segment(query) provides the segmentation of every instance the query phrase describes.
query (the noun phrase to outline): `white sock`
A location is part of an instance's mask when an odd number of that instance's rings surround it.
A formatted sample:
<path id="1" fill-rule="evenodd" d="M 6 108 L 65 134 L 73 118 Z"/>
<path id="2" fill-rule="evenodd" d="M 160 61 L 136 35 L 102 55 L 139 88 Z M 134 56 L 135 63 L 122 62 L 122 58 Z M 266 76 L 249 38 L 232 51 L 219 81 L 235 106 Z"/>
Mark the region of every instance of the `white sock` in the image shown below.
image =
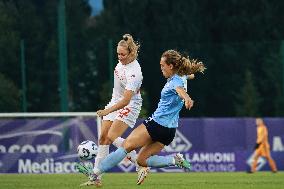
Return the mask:
<path id="1" fill-rule="evenodd" d="M 95 166 L 93 170 L 95 170 L 93 171 L 97 170 L 99 165 L 104 158 L 105 160 L 105 158 L 109 153 L 109 145 L 99 145 L 98 148 L 98 153 L 95 159 Z M 99 179 L 101 179 L 101 175 L 100 174 Z"/>
<path id="2" fill-rule="evenodd" d="M 125 139 L 120 137 L 117 137 L 113 142 L 112 144 L 116 147 L 118 148 L 123 146 L 122 145 Z"/>
<path id="3" fill-rule="evenodd" d="M 138 167 L 139 165 L 137 163 L 137 154 L 135 150 L 132 151 L 127 154 L 127 158 Z M 125 139 L 120 137 L 119 137 L 117 138 L 116 138 L 112 144 L 118 148 L 123 146 L 122 145 Z"/>
<path id="4" fill-rule="evenodd" d="M 133 163 L 136 165 L 137 163 L 137 154 L 135 150 L 133 150 L 127 154 L 127 158 Z"/>

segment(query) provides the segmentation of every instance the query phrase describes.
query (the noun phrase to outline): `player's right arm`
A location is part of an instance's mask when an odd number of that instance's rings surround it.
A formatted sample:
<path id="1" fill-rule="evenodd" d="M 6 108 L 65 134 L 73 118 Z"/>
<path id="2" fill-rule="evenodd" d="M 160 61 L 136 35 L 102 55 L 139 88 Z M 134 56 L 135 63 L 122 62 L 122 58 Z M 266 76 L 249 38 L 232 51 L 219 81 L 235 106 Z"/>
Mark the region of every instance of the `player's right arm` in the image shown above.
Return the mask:
<path id="1" fill-rule="evenodd" d="M 129 104 L 131 99 L 134 94 L 134 91 L 130 90 L 125 90 L 124 93 L 122 100 L 121 100 L 114 105 L 110 107 L 103 110 L 98 110 L 97 113 L 98 116 L 104 116 L 110 113 L 123 108 Z"/>

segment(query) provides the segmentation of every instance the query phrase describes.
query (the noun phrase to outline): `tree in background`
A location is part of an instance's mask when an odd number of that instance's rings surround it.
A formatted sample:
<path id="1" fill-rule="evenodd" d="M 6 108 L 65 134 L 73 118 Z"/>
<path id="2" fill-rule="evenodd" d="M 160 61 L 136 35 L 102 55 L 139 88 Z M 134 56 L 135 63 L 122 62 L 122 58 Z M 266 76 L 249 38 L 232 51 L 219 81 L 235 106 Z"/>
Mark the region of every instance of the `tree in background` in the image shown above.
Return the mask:
<path id="1" fill-rule="evenodd" d="M 248 117 L 253 117 L 262 116 L 264 115 L 260 115 L 259 110 L 261 99 L 256 87 L 255 86 L 253 77 L 251 72 L 247 70 L 245 73 L 245 77 L 244 84 L 240 91 L 237 95 L 236 108 L 236 114 L 237 116 Z"/>
<path id="2" fill-rule="evenodd" d="M 17 18 L 15 14 L 16 10 L 16 7 L 11 3 L 5 3 L 2 1 L 0 1 L 0 72 L 8 78 L 11 78 L 15 84 L 19 84 L 20 82 L 20 61 L 19 63 L 20 58 L 19 57 L 20 53 L 19 49 L 20 41 L 20 32 L 18 28 L 18 23 Z"/>
<path id="3" fill-rule="evenodd" d="M 284 1 L 276 1 L 262 0 L 258 2 L 227 0 L 229 1 L 191 0 L 169 1 L 159 0 L 104 0 L 104 9 L 100 14 L 94 17 L 90 17 L 90 10 L 86 1 L 68 0 L 66 4 L 66 26 L 67 32 L 70 111 L 95 111 L 103 101 L 100 93 L 103 89 L 103 83 L 110 82 L 109 69 L 109 41 L 117 42 L 123 33 L 132 33 L 141 43 L 141 50 L 139 58 L 144 76 L 143 88 L 150 98 L 148 111 L 152 112 L 158 102 L 161 89 L 165 81 L 160 72 L 159 64 L 161 53 L 170 48 L 186 52 L 192 58 L 197 58 L 204 62 L 207 68 L 205 75 L 200 78 L 189 82 L 189 92 L 196 103 L 194 108 L 189 112 L 182 111 L 181 116 L 211 116 L 218 117 L 238 116 L 237 107 L 240 99 L 233 95 L 239 93 L 248 82 L 244 80 L 245 72 L 249 69 L 254 79 L 254 85 L 262 99 L 258 106 L 258 113 L 267 116 L 279 116 L 284 115 L 283 108 L 284 97 L 281 59 L 279 55 L 280 43 L 283 39 Z M 23 1 L 7 0 L 0 2 L 0 71 L 20 88 L 19 46 L 21 38 L 25 40 L 27 75 L 27 87 L 28 111 L 59 111 L 58 70 L 57 1 L 41 1 L 29 0 Z M 112 48 L 115 54 L 115 44 Z M 116 62 L 116 56 L 112 60 Z"/>
<path id="4" fill-rule="evenodd" d="M 3 74 L 0 73 L 0 97 L 1 95 L 0 102 L 0 112 L 16 112 L 20 111 L 21 107 L 20 106 L 20 92 L 19 90 L 12 81 L 4 77 Z"/>

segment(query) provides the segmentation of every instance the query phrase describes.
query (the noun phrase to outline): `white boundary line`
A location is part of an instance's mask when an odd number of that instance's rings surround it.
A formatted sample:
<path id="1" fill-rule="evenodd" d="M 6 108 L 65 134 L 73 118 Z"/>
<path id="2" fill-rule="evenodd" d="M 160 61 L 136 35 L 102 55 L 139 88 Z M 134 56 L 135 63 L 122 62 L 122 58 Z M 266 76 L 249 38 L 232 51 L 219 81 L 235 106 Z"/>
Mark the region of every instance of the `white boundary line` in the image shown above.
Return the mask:
<path id="1" fill-rule="evenodd" d="M 97 116 L 96 112 L 46 112 L 34 113 L 30 112 L 32 113 L 0 113 L 0 118 L 18 117 L 81 117 L 79 116 L 86 117 L 97 117 Z"/>

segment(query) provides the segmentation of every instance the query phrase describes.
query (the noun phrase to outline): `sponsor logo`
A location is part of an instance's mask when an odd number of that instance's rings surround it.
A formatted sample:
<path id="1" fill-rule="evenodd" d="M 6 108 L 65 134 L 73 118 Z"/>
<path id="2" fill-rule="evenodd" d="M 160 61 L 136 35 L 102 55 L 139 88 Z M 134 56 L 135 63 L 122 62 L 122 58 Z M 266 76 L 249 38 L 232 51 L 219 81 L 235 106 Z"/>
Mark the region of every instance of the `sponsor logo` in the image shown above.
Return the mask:
<path id="1" fill-rule="evenodd" d="M 36 145 L 34 146 L 29 144 L 23 145 L 22 146 L 14 144 L 9 147 L 6 147 L 2 145 L 0 145 L 0 153 L 54 153 L 58 152 L 58 148 L 57 145 L 53 144 L 54 145 L 48 145 L 44 144 L 40 145 Z"/>
<path id="2" fill-rule="evenodd" d="M 187 139 L 182 133 L 177 130 L 176 129 L 176 134 L 175 138 L 169 146 L 165 146 L 165 149 L 164 147 L 163 151 L 168 152 L 186 152 L 192 147 L 192 143 L 188 140 Z"/>
<path id="3" fill-rule="evenodd" d="M 191 171 L 194 172 L 232 172 L 236 171 L 236 167 L 235 167 L 234 163 L 224 164 L 225 163 L 220 164 L 216 164 L 212 163 L 207 164 L 195 163 L 197 164 L 193 164 L 192 167 Z"/>
<path id="4" fill-rule="evenodd" d="M 191 171 L 196 172 L 232 172 L 236 171 L 235 162 L 236 162 L 235 153 L 231 152 L 225 152 L 227 153 L 221 152 L 213 152 L 209 153 L 207 152 L 203 152 L 201 153 L 185 154 L 186 159 L 191 162 L 192 166 L 192 167 Z"/>
<path id="5" fill-rule="evenodd" d="M 68 162 L 70 161 L 64 162 L 58 162 L 53 160 L 55 159 L 46 159 L 42 162 L 34 162 L 30 159 L 19 159 L 18 162 L 18 173 L 71 173 L 76 172 L 75 166 L 76 162 Z"/>
<path id="6" fill-rule="evenodd" d="M 257 166 L 256 170 L 260 170 L 266 163 L 266 159 L 263 157 L 259 157 L 257 162 Z M 248 158 L 246 163 L 251 167 L 251 166 L 253 162 L 254 157 L 254 153 L 252 153 L 249 158 Z"/>
<path id="7" fill-rule="evenodd" d="M 203 163 L 201 162 L 220 163 L 235 162 L 235 154 L 233 152 L 225 153 L 217 152 L 213 153 L 209 153 L 203 152 L 205 153 L 194 153 L 190 156 L 188 153 L 185 155 L 186 159 L 190 161 L 191 162 L 196 162 Z"/>
<path id="8" fill-rule="evenodd" d="M 204 152 L 202 153 L 192 153 L 194 154 L 186 153 L 184 155 L 185 159 L 187 159 L 191 164 L 191 172 L 233 172 L 237 169 L 235 165 L 236 162 L 235 153 L 231 152 L 225 153 L 220 152 L 216 152 L 208 153 Z M 186 170 L 174 167 L 169 167 L 171 168 L 160 168 L 159 170 L 163 172 L 184 172 L 188 170 Z M 172 155 L 167 155 L 170 156 L 174 156 L 174 154 L 170 154 Z M 153 171 L 153 169 L 150 170 Z"/>
<path id="9" fill-rule="evenodd" d="M 129 172 L 136 166 L 127 158 L 125 158 L 118 166 L 119 168 L 125 172 Z"/>
<path id="10" fill-rule="evenodd" d="M 284 150 L 284 145 L 280 136 L 274 136 L 273 139 L 273 149 L 271 149 L 275 152 L 283 152 Z"/>

